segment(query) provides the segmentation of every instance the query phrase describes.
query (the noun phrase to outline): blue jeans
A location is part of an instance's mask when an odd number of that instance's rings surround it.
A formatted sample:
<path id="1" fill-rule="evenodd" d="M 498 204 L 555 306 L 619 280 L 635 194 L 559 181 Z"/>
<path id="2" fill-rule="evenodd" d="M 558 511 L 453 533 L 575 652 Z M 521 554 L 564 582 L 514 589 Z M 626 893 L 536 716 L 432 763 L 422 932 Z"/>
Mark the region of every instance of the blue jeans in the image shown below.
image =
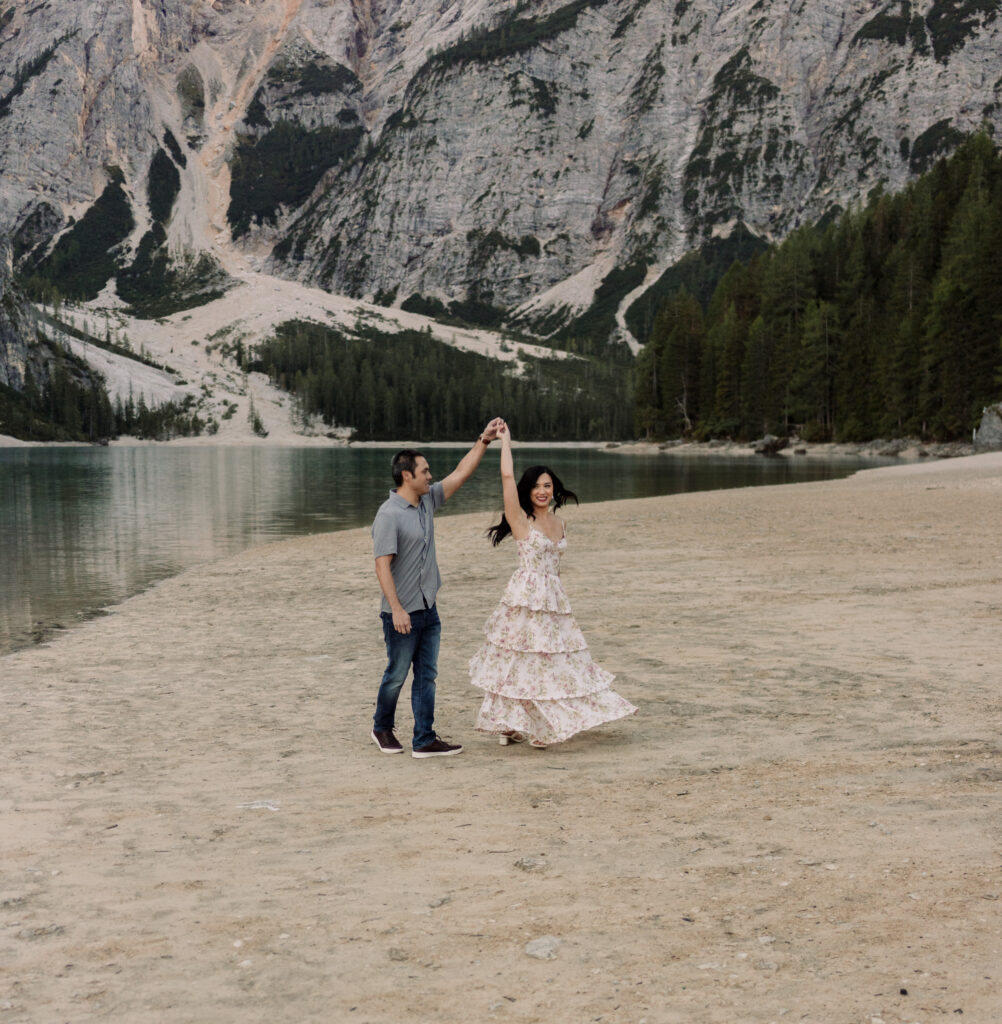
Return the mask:
<path id="1" fill-rule="evenodd" d="M 411 690 L 411 702 L 414 721 L 413 747 L 417 749 L 432 743 L 436 737 L 433 727 L 438 655 L 440 643 L 441 625 L 435 605 L 430 608 L 410 612 L 411 630 L 410 634 L 401 634 L 394 629 L 391 615 L 384 612 L 381 616 L 388 660 L 378 693 L 373 725 L 375 731 L 388 731 L 394 728 L 395 712 L 400 692 L 412 664 L 414 669 Z"/>

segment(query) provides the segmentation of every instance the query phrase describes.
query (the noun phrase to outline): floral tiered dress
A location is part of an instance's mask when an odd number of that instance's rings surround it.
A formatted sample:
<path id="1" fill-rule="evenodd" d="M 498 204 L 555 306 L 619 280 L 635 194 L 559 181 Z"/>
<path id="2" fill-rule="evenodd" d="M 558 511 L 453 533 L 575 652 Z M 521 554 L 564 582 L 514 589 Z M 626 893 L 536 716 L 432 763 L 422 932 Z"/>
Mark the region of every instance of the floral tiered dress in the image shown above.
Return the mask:
<path id="1" fill-rule="evenodd" d="M 574 621 L 569 602 L 559 576 L 560 557 L 567 545 L 565 536 L 557 544 L 533 527 L 526 539 L 518 541 L 519 565 L 506 587 L 500 603 L 484 625 L 486 642 L 470 660 L 470 682 L 486 692 L 475 726 L 478 732 L 501 734 L 513 731 L 523 734 L 539 746 L 558 743 L 583 730 L 630 715 L 638 709 L 609 688 L 614 676 L 593 662 L 584 637 Z"/>

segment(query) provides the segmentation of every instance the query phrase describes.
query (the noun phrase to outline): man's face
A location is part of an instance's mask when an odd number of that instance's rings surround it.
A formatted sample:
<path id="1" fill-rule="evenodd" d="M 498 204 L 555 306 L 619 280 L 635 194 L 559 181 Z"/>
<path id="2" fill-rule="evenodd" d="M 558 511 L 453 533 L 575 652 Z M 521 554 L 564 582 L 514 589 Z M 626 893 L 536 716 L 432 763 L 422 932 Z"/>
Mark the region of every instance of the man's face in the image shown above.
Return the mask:
<path id="1" fill-rule="evenodd" d="M 415 491 L 418 495 L 424 495 L 429 491 L 433 476 L 426 458 L 421 456 L 416 459 L 415 471 L 412 477 L 412 484 Z"/>

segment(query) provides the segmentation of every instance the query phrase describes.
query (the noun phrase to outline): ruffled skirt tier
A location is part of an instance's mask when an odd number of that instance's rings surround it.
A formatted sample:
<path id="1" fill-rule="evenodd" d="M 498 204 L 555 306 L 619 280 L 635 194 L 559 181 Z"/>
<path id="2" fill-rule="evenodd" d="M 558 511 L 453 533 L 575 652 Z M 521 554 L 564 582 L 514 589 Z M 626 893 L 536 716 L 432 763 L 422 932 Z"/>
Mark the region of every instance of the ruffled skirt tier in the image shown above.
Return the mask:
<path id="1" fill-rule="evenodd" d="M 519 732 L 541 745 L 559 743 L 582 731 L 631 715 L 637 709 L 609 688 L 615 677 L 593 661 L 583 636 L 573 618 L 558 577 L 516 570 L 500 604 L 484 626 L 486 641 L 470 660 L 470 683 L 487 691 L 474 728 L 488 734 Z"/>

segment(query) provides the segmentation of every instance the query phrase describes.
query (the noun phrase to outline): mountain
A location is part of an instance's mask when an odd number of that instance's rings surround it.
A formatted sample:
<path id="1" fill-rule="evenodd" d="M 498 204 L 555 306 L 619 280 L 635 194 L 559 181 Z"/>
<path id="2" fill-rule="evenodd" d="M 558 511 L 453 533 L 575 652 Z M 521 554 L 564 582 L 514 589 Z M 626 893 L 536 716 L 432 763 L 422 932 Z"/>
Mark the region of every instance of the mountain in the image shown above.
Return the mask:
<path id="1" fill-rule="evenodd" d="M 999 0 L 814 0 L 675 0 L 573 0 L 569 3 L 490 0 L 106 0 L 7 5 L 0 2 L 0 234 L 12 238 L 15 263 L 26 278 L 79 298 L 94 298 L 115 278 L 118 297 L 138 316 L 159 316 L 221 296 L 249 268 L 338 293 L 493 324 L 505 319 L 546 334 L 603 296 L 625 334 L 624 305 L 685 252 L 741 223 L 761 238 L 779 239 L 800 223 L 852 205 L 877 188 L 896 189 L 954 146 L 961 133 L 1001 121 L 1002 23 Z"/>

